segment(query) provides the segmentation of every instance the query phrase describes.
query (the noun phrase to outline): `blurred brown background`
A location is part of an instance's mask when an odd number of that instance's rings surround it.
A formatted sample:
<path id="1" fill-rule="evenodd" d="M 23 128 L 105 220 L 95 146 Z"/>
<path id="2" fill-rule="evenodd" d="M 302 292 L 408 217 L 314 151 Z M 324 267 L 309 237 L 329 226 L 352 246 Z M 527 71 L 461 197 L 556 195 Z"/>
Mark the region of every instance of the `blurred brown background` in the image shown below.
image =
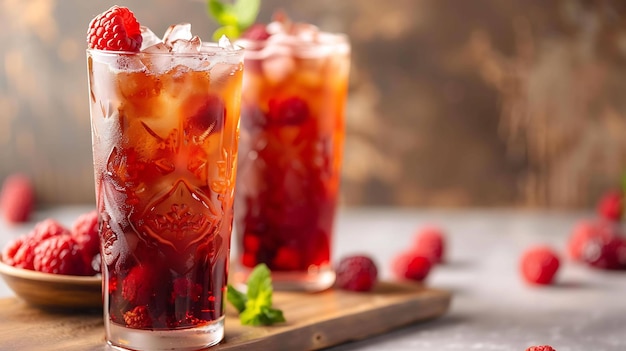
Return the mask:
<path id="1" fill-rule="evenodd" d="M 268 22 L 274 9 L 282 8 L 296 20 L 315 23 L 324 30 L 346 32 L 351 38 L 353 53 L 343 176 L 343 202 L 348 205 L 381 205 L 451 207 L 490 206 L 562 208 L 590 207 L 602 192 L 618 185 L 626 160 L 626 2 L 569 0 L 419 0 L 323 0 L 311 1 L 263 0 L 259 20 Z M 203 0 L 128 0 L 108 1 L 62 0 L 0 0 L 0 179 L 13 172 L 23 172 L 33 176 L 40 205 L 92 202 L 94 197 L 89 124 L 85 54 L 85 34 L 90 19 L 114 4 L 130 6 L 142 23 L 160 34 L 172 23 L 191 22 L 195 33 L 208 39 L 216 25 L 208 18 Z"/>

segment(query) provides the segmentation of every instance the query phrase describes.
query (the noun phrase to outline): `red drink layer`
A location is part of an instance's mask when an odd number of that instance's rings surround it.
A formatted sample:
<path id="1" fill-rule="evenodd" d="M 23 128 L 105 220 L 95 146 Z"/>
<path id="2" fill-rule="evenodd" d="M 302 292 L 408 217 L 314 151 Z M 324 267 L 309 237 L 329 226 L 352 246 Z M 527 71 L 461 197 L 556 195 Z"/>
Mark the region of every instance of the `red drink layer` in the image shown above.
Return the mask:
<path id="1" fill-rule="evenodd" d="M 260 263 L 267 264 L 278 287 L 289 285 L 291 279 L 295 285 L 287 288 L 322 289 L 316 275 L 330 269 L 333 224 L 338 195 L 344 133 L 344 112 L 347 90 L 349 62 L 349 46 L 345 37 L 315 32 L 316 39 L 305 40 L 292 33 L 275 35 L 264 41 L 241 40 L 239 44 L 245 47 L 245 72 L 242 100 L 240 159 L 237 193 L 236 228 L 240 253 L 238 260 L 243 267 L 251 268 Z"/>
<path id="2" fill-rule="evenodd" d="M 206 325 L 224 316 L 224 294 L 227 278 L 230 236 L 233 218 L 233 196 L 237 155 L 240 92 L 242 75 L 242 63 L 215 63 L 211 55 L 137 54 L 120 54 L 89 50 L 88 56 L 96 193 L 101 229 L 105 316 L 112 324 L 131 329 L 162 330 L 183 329 Z"/>

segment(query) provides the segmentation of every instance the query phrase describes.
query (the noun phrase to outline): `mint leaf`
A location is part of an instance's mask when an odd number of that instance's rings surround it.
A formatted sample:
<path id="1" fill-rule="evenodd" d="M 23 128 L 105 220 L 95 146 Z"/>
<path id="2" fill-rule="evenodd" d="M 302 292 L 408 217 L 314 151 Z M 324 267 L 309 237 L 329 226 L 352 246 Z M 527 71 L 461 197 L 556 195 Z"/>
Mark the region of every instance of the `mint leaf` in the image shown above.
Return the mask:
<path id="1" fill-rule="evenodd" d="M 260 0 L 239 0 L 234 3 L 233 7 L 233 11 L 238 19 L 238 24 L 240 28 L 244 30 L 250 26 L 255 22 L 260 9 Z"/>
<path id="2" fill-rule="evenodd" d="M 241 292 L 237 290 L 231 285 L 229 283 L 227 291 L 227 299 L 240 313 L 245 309 L 247 300 L 248 300 L 246 295 Z"/>
<path id="3" fill-rule="evenodd" d="M 228 301 L 240 312 L 240 320 L 243 325 L 251 325 L 255 326 L 264 325 L 269 325 L 280 322 L 286 322 L 282 311 L 278 309 L 272 308 L 272 301 L 273 291 L 271 277 L 271 272 L 265 264 L 258 264 L 249 275 L 247 285 L 248 287 L 247 294 L 243 294 L 230 285 L 228 286 L 227 297 Z"/>
<path id="4" fill-rule="evenodd" d="M 227 25 L 237 25 L 238 21 L 237 17 L 233 9 L 233 5 L 227 4 L 222 2 L 218 0 L 208 0 L 208 10 L 210 15 L 215 19 L 217 23 L 224 26 Z"/>
<path id="5" fill-rule="evenodd" d="M 269 298 L 271 304 L 271 292 L 272 288 L 271 283 L 271 274 L 269 268 L 264 264 L 258 264 L 249 275 L 247 284 L 248 288 L 247 295 L 249 299 L 256 299 L 260 295 L 268 291 L 269 291 Z"/>
<path id="6" fill-rule="evenodd" d="M 249 27 L 254 23 L 259 12 L 260 8 L 260 0 L 236 0 L 234 3 L 224 2 L 226 0 L 208 0 L 207 5 L 207 9 L 209 14 L 221 27 L 216 30 L 213 34 L 213 38 L 216 42 L 222 35 L 226 35 L 231 40 L 237 38 Z"/>
<path id="7" fill-rule="evenodd" d="M 260 318 L 265 325 L 270 325 L 275 323 L 284 322 L 286 321 L 284 317 L 283 313 L 281 310 L 272 308 L 270 307 L 263 307 L 262 309 L 262 313 L 260 317 Z"/>

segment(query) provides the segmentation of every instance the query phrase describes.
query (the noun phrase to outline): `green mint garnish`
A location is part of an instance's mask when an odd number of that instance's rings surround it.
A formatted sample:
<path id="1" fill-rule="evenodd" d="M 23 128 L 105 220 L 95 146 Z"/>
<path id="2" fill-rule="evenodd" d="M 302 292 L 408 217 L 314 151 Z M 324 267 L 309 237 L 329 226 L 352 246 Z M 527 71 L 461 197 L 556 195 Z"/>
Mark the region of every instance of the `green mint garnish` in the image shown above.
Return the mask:
<path id="1" fill-rule="evenodd" d="M 225 35 L 232 40 L 237 38 L 249 27 L 254 23 L 259 12 L 260 8 L 260 0 L 235 0 L 231 3 L 226 0 L 208 0 L 208 11 L 210 16 L 221 26 L 213 34 L 213 40 L 218 41 L 221 36 Z"/>
<path id="2" fill-rule="evenodd" d="M 254 326 L 265 325 L 269 325 L 285 321 L 282 310 L 272 308 L 272 297 L 273 291 L 270 271 L 265 264 L 259 264 L 253 269 L 248 278 L 247 287 L 248 285 L 247 295 L 235 289 L 232 285 L 228 285 L 227 295 L 227 299 L 239 312 L 240 322 L 244 325 L 250 325 Z"/>

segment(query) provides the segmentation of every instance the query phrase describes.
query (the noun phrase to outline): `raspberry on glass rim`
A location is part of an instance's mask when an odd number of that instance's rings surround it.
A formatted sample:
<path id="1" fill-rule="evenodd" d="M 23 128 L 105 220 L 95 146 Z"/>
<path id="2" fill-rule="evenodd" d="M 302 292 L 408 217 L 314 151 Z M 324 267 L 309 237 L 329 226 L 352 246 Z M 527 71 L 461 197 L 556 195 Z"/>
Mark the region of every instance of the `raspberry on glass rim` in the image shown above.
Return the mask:
<path id="1" fill-rule="evenodd" d="M 89 25 L 87 38 L 88 48 L 93 49 L 112 51 L 116 51 L 139 52 L 142 44 L 143 38 L 141 34 L 140 25 L 134 15 L 128 8 L 115 5 L 108 10 L 97 16 L 93 19 Z"/>

